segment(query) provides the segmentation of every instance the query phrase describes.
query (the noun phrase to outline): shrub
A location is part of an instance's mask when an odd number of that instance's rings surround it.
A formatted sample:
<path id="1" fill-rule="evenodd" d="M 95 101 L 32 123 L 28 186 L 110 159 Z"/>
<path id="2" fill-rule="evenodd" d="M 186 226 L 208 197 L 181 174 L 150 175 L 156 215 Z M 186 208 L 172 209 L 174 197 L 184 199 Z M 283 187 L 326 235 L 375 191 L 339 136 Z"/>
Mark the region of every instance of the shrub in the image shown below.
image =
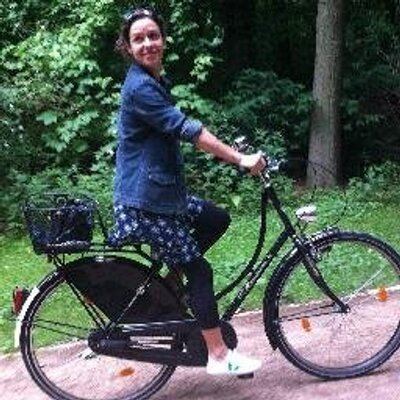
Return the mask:
<path id="1" fill-rule="evenodd" d="M 382 164 L 370 166 L 366 171 L 362 178 L 354 178 L 349 181 L 349 194 L 352 200 L 362 203 L 388 203 L 393 202 L 398 203 L 400 200 L 400 164 L 398 163 L 388 161 Z"/>
<path id="2" fill-rule="evenodd" d="M 23 204 L 30 195 L 44 193 L 50 191 L 59 191 L 71 193 L 85 193 L 97 200 L 99 204 L 99 208 L 106 221 L 110 224 L 112 219 L 112 184 L 113 172 L 111 168 L 96 172 L 90 175 L 80 175 L 74 166 L 69 169 L 53 168 L 49 168 L 33 176 L 12 170 L 10 174 L 9 179 L 13 182 L 11 186 L 1 189 L 0 194 L 2 201 L 0 204 L 0 214 L 4 216 L 4 220 L 0 221 L 3 229 L 16 231 L 22 230 L 25 224 L 23 220 L 22 209 Z"/>
<path id="3" fill-rule="evenodd" d="M 291 153 L 305 153 L 307 144 L 307 138 L 311 100 L 309 95 L 303 86 L 295 84 L 289 80 L 280 80 L 273 72 L 246 70 L 233 82 L 231 88 L 219 104 L 215 103 L 207 108 L 211 110 L 204 118 L 206 124 L 221 139 L 226 143 L 233 143 L 234 138 L 240 135 L 246 135 L 253 147 L 248 151 L 263 150 L 266 154 L 276 157 L 281 157 Z M 189 146 L 185 146 L 183 150 L 187 166 L 187 176 L 188 184 L 193 191 L 204 197 L 213 199 L 219 203 L 239 212 L 253 209 L 259 204 L 259 184 L 257 178 L 249 178 L 239 174 L 235 168 L 218 162 L 211 156 L 196 152 Z M 285 188 L 285 193 L 290 192 Z"/>

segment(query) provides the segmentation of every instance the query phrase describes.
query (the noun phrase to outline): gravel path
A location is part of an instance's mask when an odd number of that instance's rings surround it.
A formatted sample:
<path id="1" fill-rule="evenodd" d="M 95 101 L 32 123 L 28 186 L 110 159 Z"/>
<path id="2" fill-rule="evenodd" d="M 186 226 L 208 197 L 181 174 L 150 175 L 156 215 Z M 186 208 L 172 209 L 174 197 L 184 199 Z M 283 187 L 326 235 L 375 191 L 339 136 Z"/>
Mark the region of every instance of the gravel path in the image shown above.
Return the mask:
<path id="1" fill-rule="evenodd" d="M 356 379 L 326 382 L 308 375 L 296 369 L 278 352 L 273 352 L 264 333 L 261 313 L 252 313 L 238 316 L 234 318 L 233 322 L 239 338 L 239 349 L 250 354 L 263 358 L 264 362 L 262 369 L 256 375 L 254 379 L 248 380 L 240 380 L 236 378 L 216 378 L 207 376 L 203 368 L 178 368 L 166 386 L 157 393 L 152 399 L 163 400 L 196 399 L 243 400 L 248 399 L 289 400 L 334 400 L 396 400 L 400 399 L 400 352 L 396 353 L 387 363 L 371 375 Z M 45 400 L 50 398 L 37 388 L 26 372 L 19 355 L 12 355 L 0 357 L 0 388 L 1 398 L 7 400 Z"/>

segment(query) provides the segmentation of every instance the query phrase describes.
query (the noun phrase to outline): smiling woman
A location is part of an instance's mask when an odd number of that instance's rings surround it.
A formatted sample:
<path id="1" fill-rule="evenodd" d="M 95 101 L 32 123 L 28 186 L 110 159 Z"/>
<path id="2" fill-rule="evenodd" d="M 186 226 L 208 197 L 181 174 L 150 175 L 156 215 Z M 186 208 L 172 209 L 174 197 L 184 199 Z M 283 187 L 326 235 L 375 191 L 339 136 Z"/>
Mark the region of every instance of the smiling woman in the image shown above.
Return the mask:
<path id="1" fill-rule="evenodd" d="M 161 70 L 166 36 L 165 25 L 162 17 L 152 10 L 148 9 L 139 8 L 127 14 L 124 18 L 124 22 L 121 33 L 116 45 L 117 50 L 125 56 L 133 60 L 138 64 L 146 68 L 155 77 L 159 79 Z"/>
<path id="2" fill-rule="evenodd" d="M 130 49 L 132 57 L 136 60 L 136 62 L 149 70 L 155 77 L 159 79 L 162 66 L 162 60 L 164 48 L 164 40 L 156 23 L 152 19 L 146 18 L 135 22 L 137 23 L 131 25 L 130 34 Z"/>
<path id="3" fill-rule="evenodd" d="M 116 46 L 117 50 L 132 62 L 122 87 L 118 129 L 118 145 L 116 157 L 116 173 L 114 191 L 114 205 L 116 224 L 109 239 L 109 245 L 120 246 L 126 243 L 139 242 L 149 244 L 152 249 L 152 256 L 186 275 L 192 311 L 199 323 L 208 349 L 209 359 L 206 371 L 211 374 L 230 374 L 241 375 L 251 373 L 260 367 L 260 362 L 228 350 L 222 336 L 217 306 L 213 288 L 213 270 L 203 255 L 225 232 L 230 222 L 229 214 L 212 203 L 187 194 L 183 171 L 183 160 L 180 150 L 180 141 L 187 141 L 227 162 L 243 166 L 253 174 L 259 173 L 266 166 L 262 154 L 244 155 L 219 140 L 204 127 L 201 122 L 188 117 L 174 105 L 166 80 L 162 75 L 166 34 L 163 19 L 153 8 L 138 8 L 126 14 Z"/>

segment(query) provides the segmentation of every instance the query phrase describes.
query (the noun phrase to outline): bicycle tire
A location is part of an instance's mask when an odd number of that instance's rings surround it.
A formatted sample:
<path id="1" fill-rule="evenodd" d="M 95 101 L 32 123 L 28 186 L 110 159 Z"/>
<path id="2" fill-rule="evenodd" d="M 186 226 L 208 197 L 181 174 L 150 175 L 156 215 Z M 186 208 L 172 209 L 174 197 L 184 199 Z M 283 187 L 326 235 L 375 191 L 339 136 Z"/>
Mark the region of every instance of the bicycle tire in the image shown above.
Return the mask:
<path id="1" fill-rule="evenodd" d="M 68 284 L 63 273 L 59 271 L 51 274 L 38 285 L 35 296 L 30 302 L 22 318 L 19 342 L 23 360 L 30 375 L 38 386 L 51 397 L 58 400 L 144 400 L 149 398 L 164 386 L 175 370 L 175 366 L 159 365 L 154 366 L 147 363 L 138 363 L 131 360 L 125 360 L 93 354 L 87 351 L 88 347 L 83 340 L 74 338 L 72 328 L 76 322 L 76 315 L 80 320 L 87 312 L 84 306 L 80 304 L 81 309 L 76 308 L 78 301 L 68 303 L 70 299 L 65 299 Z M 61 322 L 62 326 L 71 330 L 72 340 L 68 341 L 57 341 L 57 336 L 40 339 L 34 334 L 35 329 L 50 330 L 46 327 L 40 327 L 40 323 L 48 323 L 48 319 L 40 319 L 41 315 L 52 316 L 51 322 L 58 327 L 59 321 L 69 320 L 67 324 Z M 141 375 L 139 379 L 147 378 L 141 369 L 149 367 L 156 369 L 155 374 L 150 380 L 134 391 L 135 376 Z M 63 307 L 61 316 L 54 306 L 62 294 L 64 304 L 70 307 Z M 94 376 L 90 376 L 90 367 L 94 367 Z M 87 336 L 92 327 L 85 327 Z M 75 381 L 69 382 L 66 376 Z"/>
<path id="2" fill-rule="evenodd" d="M 323 232 L 314 236 L 312 240 L 314 249 L 320 258 L 316 264 L 329 286 L 338 297 L 350 307 L 349 313 L 340 313 L 337 307 L 329 306 L 332 302 L 312 280 L 303 263 L 303 257 L 297 250 L 278 271 L 272 279 L 264 301 L 264 324 L 269 336 L 289 362 L 309 374 L 325 379 L 339 379 L 360 376 L 370 372 L 388 360 L 400 346 L 400 313 L 397 306 L 400 296 L 400 258 L 397 252 L 385 242 L 368 234 L 336 230 L 331 232 Z"/>

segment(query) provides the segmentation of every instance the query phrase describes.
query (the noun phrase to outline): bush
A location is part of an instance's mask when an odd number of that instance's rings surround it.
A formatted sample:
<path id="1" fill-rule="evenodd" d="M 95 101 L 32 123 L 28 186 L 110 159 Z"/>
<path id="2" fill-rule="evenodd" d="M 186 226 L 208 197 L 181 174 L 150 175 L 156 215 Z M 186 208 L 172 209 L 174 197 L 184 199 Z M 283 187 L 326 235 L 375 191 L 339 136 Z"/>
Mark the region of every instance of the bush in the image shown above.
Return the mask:
<path id="1" fill-rule="evenodd" d="M 25 225 L 23 220 L 22 209 L 24 203 L 29 196 L 33 194 L 38 194 L 50 191 L 59 191 L 71 193 L 83 193 L 87 194 L 98 201 L 100 210 L 109 225 L 112 219 L 112 188 L 113 170 L 110 168 L 88 175 L 80 175 L 74 166 L 69 169 L 51 168 L 47 169 L 42 172 L 32 176 L 13 170 L 10 174 L 9 179 L 13 182 L 11 186 L 1 189 L 0 194 L 2 201 L 0 204 L 0 214 L 6 218 L 1 221 L 0 230 L 10 230 L 15 231 L 22 230 Z"/>
<path id="2" fill-rule="evenodd" d="M 266 146 L 269 153 L 276 155 L 288 152 L 306 154 L 308 141 L 309 119 L 312 103 L 310 93 L 301 84 L 296 84 L 288 79 L 279 79 L 276 74 L 270 71 L 260 71 L 249 69 L 242 72 L 232 85 L 231 89 L 221 102 L 226 109 L 228 121 L 242 133 L 250 137 L 255 147 Z"/>
<path id="3" fill-rule="evenodd" d="M 342 137 L 344 170 L 347 176 L 361 175 L 363 170 L 367 166 L 390 159 L 390 154 L 393 147 L 399 145 L 399 120 L 398 103 L 400 83 L 399 66 L 400 32 L 399 25 L 389 11 L 389 7 L 384 7 L 378 2 L 362 2 L 349 2 L 348 6 L 351 17 L 351 23 L 346 24 L 345 35 L 343 75 L 342 108 L 343 133 Z"/>
<path id="4" fill-rule="evenodd" d="M 371 204 L 372 203 L 399 203 L 400 199 L 400 164 L 388 161 L 382 164 L 370 166 L 366 171 L 363 178 L 354 178 L 350 180 L 348 193 L 351 197 L 352 201 Z"/>
<path id="5" fill-rule="evenodd" d="M 234 81 L 226 96 L 222 98 L 219 104 L 215 103 L 207 108 L 211 110 L 203 119 L 213 132 L 226 143 L 233 143 L 234 138 L 240 135 L 246 135 L 252 145 L 251 151 L 262 149 L 266 154 L 276 157 L 282 157 L 288 154 L 299 153 L 306 154 L 307 140 L 311 99 L 309 94 L 303 86 L 295 84 L 289 80 L 280 80 L 274 73 L 266 71 L 246 70 Z M 259 203 L 260 186 L 257 178 L 245 177 L 237 172 L 235 168 L 218 162 L 211 156 L 194 151 L 190 146 L 185 146 L 183 150 L 187 168 L 187 178 L 189 187 L 201 196 L 212 199 L 223 205 L 240 212 L 254 209 Z"/>

